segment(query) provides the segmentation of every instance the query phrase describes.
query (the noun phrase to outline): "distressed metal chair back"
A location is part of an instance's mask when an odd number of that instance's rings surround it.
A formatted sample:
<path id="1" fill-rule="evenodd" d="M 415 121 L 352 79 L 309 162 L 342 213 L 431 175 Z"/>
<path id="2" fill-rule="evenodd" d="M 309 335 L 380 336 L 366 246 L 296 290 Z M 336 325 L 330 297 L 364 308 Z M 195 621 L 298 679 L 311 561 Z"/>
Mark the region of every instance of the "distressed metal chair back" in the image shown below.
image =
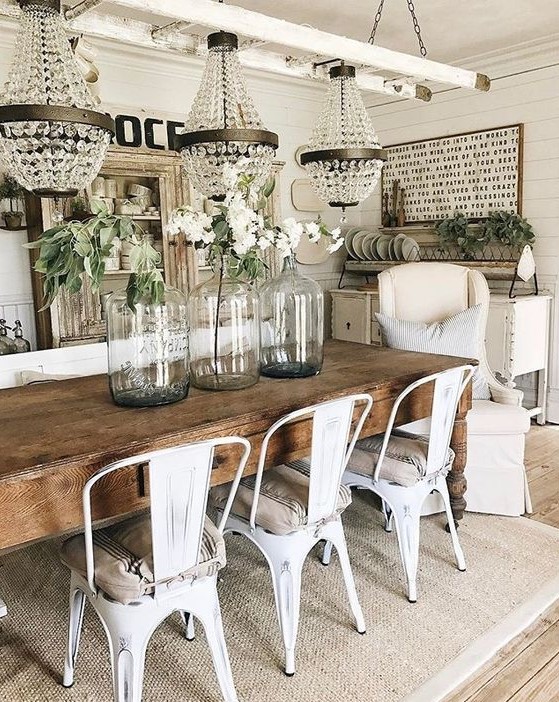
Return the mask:
<path id="1" fill-rule="evenodd" d="M 210 478 L 215 448 L 219 446 L 240 445 L 244 449 L 226 505 L 217 528 L 222 533 L 229 515 L 234 497 L 250 452 L 250 443 L 242 437 L 226 437 L 199 442 L 142 454 L 110 464 L 97 472 L 87 481 L 83 491 L 87 580 L 92 593 L 97 591 L 95 581 L 91 505 L 91 489 L 100 480 L 109 474 L 133 465 L 143 463 L 149 463 L 150 508 L 155 588 L 156 596 L 167 591 L 165 583 L 198 565 L 206 511 Z"/>
<path id="2" fill-rule="evenodd" d="M 356 394 L 337 400 L 326 402 L 292 412 L 276 422 L 269 430 L 265 436 L 262 444 L 255 484 L 253 501 L 250 518 L 250 526 L 253 531 L 256 526 L 256 517 L 263 472 L 266 462 L 269 443 L 275 433 L 286 424 L 312 416 L 312 443 L 309 482 L 308 511 L 308 525 L 315 524 L 332 516 L 336 511 L 340 483 L 348 461 L 373 402 L 372 397 L 367 394 Z M 366 403 L 352 432 L 352 422 L 356 403 Z"/>
<path id="3" fill-rule="evenodd" d="M 404 399 L 410 395 L 415 389 L 430 382 L 434 382 L 432 410 L 429 437 L 426 475 L 431 475 L 441 470 L 445 465 L 458 404 L 460 398 L 475 370 L 474 366 L 464 365 L 459 367 L 427 376 L 409 385 L 397 398 L 391 412 L 378 461 L 374 473 L 373 480 L 378 481 L 380 472 L 397 413 Z"/>

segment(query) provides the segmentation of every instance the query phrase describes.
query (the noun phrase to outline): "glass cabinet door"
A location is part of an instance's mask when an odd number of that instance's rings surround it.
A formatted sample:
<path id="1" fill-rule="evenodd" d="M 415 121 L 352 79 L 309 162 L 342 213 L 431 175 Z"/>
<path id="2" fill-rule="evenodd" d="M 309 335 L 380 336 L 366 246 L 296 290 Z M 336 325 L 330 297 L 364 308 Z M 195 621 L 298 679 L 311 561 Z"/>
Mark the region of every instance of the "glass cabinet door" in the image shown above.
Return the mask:
<path id="1" fill-rule="evenodd" d="M 82 219 L 88 216 L 90 197 L 102 198 L 111 213 L 130 215 L 143 231 L 146 238 L 161 254 L 161 268 L 166 283 L 185 292 L 195 284 L 195 256 L 182 235 L 170 238 L 165 231 L 165 225 L 173 208 L 190 202 L 190 188 L 181 171 L 180 157 L 175 152 L 160 152 L 112 147 L 98 176 L 87 191 L 76 198 L 68 198 L 57 205 L 62 208 L 65 219 Z M 104 317 L 104 302 L 110 293 L 126 287 L 130 271 L 129 246 L 115 247 L 106 264 L 105 274 L 100 291 L 94 291 L 86 279 L 80 293 L 71 296 L 63 290 L 49 310 L 37 314 L 39 342 L 39 348 L 45 348 L 103 341 L 106 337 L 106 325 Z M 54 204 L 51 200 L 33 198 L 28 207 L 31 217 L 30 240 L 36 239 L 41 232 L 53 226 Z M 35 310 L 42 308 L 42 282 L 35 273 L 34 288 Z"/>

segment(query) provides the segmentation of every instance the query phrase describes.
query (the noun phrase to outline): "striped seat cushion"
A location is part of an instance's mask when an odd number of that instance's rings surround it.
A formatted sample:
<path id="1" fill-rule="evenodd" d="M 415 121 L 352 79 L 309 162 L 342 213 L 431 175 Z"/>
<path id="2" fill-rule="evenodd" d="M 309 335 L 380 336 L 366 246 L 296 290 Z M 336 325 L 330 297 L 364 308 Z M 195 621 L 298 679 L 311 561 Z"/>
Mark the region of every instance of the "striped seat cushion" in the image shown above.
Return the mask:
<path id="1" fill-rule="evenodd" d="M 471 359 L 479 359 L 481 345 L 484 341 L 480 337 L 480 319 L 482 312 L 482 305 L 475 305 L 441 321 L 428 324 L 422 322 L 399 320 L 377 312 L 376 317 L 379 323 L 385 344 L 390 347 L 402 350 L 461 357 Z M 491 399 L 489 385 L 478 367 L 473 375 L 473 398 L 477 400 L 486 400 Z M 444 295 L 444 289 L 440 294 Z"/>
<path id="2" fill-rule="evenodd" d="M 154 592 L 153 557 L 152 553 L 151 522 L 149 515 L 142 515 L 108 528 L 95 531 L 93 535 L 94 547 L 95 581 L 97 586 L 111 598 L 123 604 L 128 604 L 142 596 Z M 176 581 L 213 575 L 226 564 L 224 539 L 210 519 L 206 518 L 200 551 L 199 564 L 176 578 Z M 85 543 L 83 535 L 77 535 L 64 542 L 61 551 L 61 560 L 69 568 L 86 577 Z"/>
<path id="3" fill-rule="evenodd" d="M 280 535 L 287 534 L 307 526 L 307 511 L 309 488 L 310 463 L 308 459 L 304 459 L 264 470 L 256 517 L 256 524 L 269 532 Z M 249 520 L 254 496 L 255 475 L 241 481 L 232 509 L 233 515 Z M 212 489 L 210 494 L 212 502 L 217 509 L 223 509 L 229 495 L 230 485 L 222 485 Z M 339 490 L 336 514 L 342 513 L 351 502 L 350 489 L 342 485 Z"/>
<path id="4" fill-rule="evenodd" d="M 405 487 L 411 487 L 427 475 L 428 440 L 424 437 L 399 431 L 394 431 L 390 438 L 381 468 L 379 478 Z M 378 435 L 358 440 L 348 463 L 347 470 L 351 471 L 360 475 L 372 476 L 376 467 L 385 435 Z M 443 471 L 448 473 L 454 459 L 454 452 L 449 448 L 445 465 Z"/>

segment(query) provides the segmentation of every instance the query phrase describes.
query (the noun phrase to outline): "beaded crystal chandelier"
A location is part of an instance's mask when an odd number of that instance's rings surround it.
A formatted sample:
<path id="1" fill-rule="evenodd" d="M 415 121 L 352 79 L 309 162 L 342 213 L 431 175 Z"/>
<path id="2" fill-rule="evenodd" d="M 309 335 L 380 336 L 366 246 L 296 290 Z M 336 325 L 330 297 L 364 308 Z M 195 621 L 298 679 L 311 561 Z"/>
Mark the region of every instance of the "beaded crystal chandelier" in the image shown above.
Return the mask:
<path id="1" fill-rule="evenodd" d="M 185 131 L 178 135 L 175 146 L 182 156 L 185 170 L 194 187 L 202 194 L 210 198 L 221 199 L 225 194 L 226 189 L 223 180 L 223 166 L 226 162 L 236 163 L 243 159 L 243 172 L 255 178 L 254 182 L 257 187 L 262 185 L 270 175 L 278 143 L 278 135 L 266 130 L 249 95 L 238 57 L 238 40 L 236 34 L 217 32 L 208 36 L 208 56 L 201 84 L 185 124 Z"/>
<path id="2" fill-rule="evenodd" d="M 58 197 L 71 196 L 90 184 L 100 170 L 114 131 L 114 122 L 109 116 L 96 110 L 94 102 L 72 53 L 70 44 L 65 32 L 60 11 L 60 0 L 18 0 L 22 10 L 21 21 L 16 40 L 14 57 L 4 89 L 0 97 L 0 161 L 9 174 L 25 188 L 42 197 Z"/>
<path id="3" fill-rule="evenodd" d="M 355 67 L 343 64 L 330 69 L 330 86 L 322 113 L 314 130 L 308 151 L 302 153 L 300 159 L 311 179 L 311 184 L 319 199 L 333 207 L 343 208 L 357 205 L 372 193 L 380 177 L 383 164 L 387 157 L 379 142 L 355 81 Z"/>

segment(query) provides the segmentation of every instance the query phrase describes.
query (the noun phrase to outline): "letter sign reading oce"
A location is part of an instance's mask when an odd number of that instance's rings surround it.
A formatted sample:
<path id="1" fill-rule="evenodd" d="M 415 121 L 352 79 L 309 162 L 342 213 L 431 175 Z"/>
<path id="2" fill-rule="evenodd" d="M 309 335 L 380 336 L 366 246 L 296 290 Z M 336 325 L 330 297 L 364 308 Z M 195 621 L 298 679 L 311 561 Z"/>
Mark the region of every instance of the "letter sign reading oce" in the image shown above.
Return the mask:
<path id="1" fill-rule="evenodd" d="M 144 147 L 157 150 L 173 150 L 175 137 L 184 126 L 183 122 L 161 119 L 152 117 L 142 118 L 132 115 L 118 114 L 115 118 L 115 135 L 112 142 L 124 147 L 135 148 Z"/>

